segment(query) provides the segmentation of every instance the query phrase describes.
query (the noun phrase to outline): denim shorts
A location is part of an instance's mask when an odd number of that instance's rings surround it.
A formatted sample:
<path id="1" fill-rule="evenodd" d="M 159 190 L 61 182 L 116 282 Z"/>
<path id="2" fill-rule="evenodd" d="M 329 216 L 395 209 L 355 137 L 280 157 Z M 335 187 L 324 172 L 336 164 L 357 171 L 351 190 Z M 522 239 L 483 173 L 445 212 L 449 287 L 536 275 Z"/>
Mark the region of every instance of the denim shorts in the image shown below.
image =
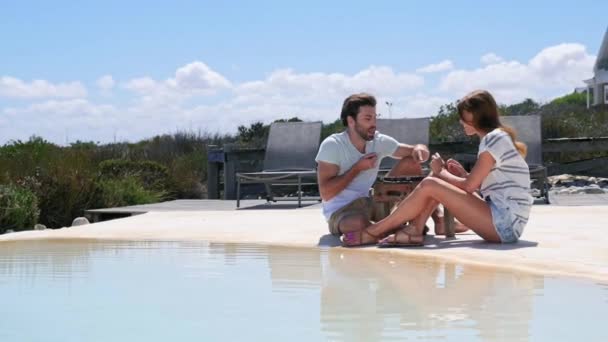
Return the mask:
<path id="1" fill-rule="evenodd" d="M 512 243 L 517 242 L 520 236 L 520 233 L 523 229 L 523 227 L 514 227 L 520 223 L 518 222 L 514 224 L 515 220 L 514 221 L 515 216 L 511 210 L 508 206 L 504 207 L 499 207 L 495 203 L 491 201 L 490 197 L 486 197 L 485 199 L 489 206 L 491 210 L 492 218 L 496 231 L 502 243 Z"/>

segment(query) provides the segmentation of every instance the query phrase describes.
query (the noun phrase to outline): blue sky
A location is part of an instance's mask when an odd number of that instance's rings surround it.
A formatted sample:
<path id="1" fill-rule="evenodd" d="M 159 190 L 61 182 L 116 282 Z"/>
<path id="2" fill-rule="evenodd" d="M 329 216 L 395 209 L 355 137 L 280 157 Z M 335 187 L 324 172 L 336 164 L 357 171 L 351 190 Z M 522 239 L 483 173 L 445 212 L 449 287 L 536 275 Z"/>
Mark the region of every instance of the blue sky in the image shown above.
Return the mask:
<path id="1" fill-rule="evenodd" d="M 293 4 L 283 1 L 218 2 L 190 1 L 155 2 L 149 1 L 45 1 L 0 3 L 0 40 L 2 47 L 0 58 L 0 143 L 36 134 L 63 144 L 69 131 L 70 139 L 110 141 L 116 133 L 121 139 L 132 140 L 191 127 L 210 132 L 231 132 L 240 124 L 295 115 L 313 120 L 331 121 L 337 116 L 340 102 L 351 91 L 371 91 L 380 99 L 394 102 L 394 116 L 432 116 L 440 104 L 452 101 L 475 87 L 484 87 L 495 92 L 499 102 L 512 103 L 529 96 L 543 102 L 570 91 L 592 75 L 590 70 L 607 26 L 608 1 L 533 1 L 509 1 L 488 5 L 487 1 L 430 2 L 426 1 L 331 2 L 310 1 Z"/>

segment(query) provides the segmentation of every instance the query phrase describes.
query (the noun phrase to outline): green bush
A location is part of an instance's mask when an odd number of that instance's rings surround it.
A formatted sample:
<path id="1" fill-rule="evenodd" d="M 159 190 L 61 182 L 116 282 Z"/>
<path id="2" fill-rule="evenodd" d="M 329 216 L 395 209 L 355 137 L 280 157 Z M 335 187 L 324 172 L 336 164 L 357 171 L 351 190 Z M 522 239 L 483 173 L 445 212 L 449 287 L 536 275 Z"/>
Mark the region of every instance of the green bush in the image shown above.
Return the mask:
<path id="1" fill-rule="evenodd" d="M 587 99 L 587 95 L 584 93 L 574 93 L 559 97 L 551 101 L 551 104 L 559 106 L 566 105 L 574 105 L 585 106 L 586 108 Z"/>
<path id="2" fill-rule="evenodd" d="M 40 170 L 46 168 L 61 156 L 62 152 L 60 147 L 48 142 L 41 138 L 35 136 L 24 142 L 19 140 L 9 142 L 0 148 L 0 173 L 2 176 L 2 183 L 7 184 L 13 182 L 17 182 L 20 178 L 28 176 L 35 176 L 39 174 Z"/>
<path id="3" fill-rule="evenodd" d="M 556 138 L 595 137 L 608 136 L 608 112 L 607 108 L 601 106 L 597 106 L 587 109 L 585 103 L 575 103 L 577 101 L 561 100 L 557 102 L 552 102 L 543 106 L 539 112 L 542 116 L 543 134 L 543 139 Z"/>
<path id="4" fill-rule="evenodd" d="M 11 184 L 6 185 L 0 185 L 0 233 L 4 233 L 9 229 L 16 231 L 30 229 L 38 222 L 39 213 L 37 199 L 34 193 L 27 189 Z"/>
<path id="5" fill-rule="evenodd" d="M 333 122 L 328 124 L 323 124 L 322 127 L 321 136 L 321 140 L 323 140 L 332 134 L 337 133 L 339 133 L 345 130 L 345 128 L 342 123 L 341 119 L 338 119 Z"/>
<path id="6" fill-rule="evenodd" d="M 95 202 L 96 190 L 93 174 L 82 170 L 72 170 L 62 169 L 61 171 L 55 170 L 36 178 L 29 182 L 23 182 L 31 189 L 35 192 L 39 202 L 41 214 L 41 223 L 53 228 L 69 226 L 75 217 L 83 216 L 84 210 L 91 208 L 91 204 Z"/>
<path id="7" fill-rule="evenodd" d="M 169 169 L 170 177 L 173 190 L 174 193 L 177 198 L 183 198 L 198 199 L 205 198 L 206 192 L 206 187 L 202 183 L 204 178 L 206 180 L 207 164 L 207 154 L 197 152 L 195 153 L 190 153 L 176 158 L 172 163 Z"/>
<path id="8" fill-rule="evenodd" d="M 169 175 L 166 167 L 156 162 L 150 161 L 141 161 L 119 160 L 105 160 L 99 164 L 99 178 L 103 180 L 127 178 L 133 177 L 138 179 L 146 189 L 166 190 L 169 183 Z"/>
<path id="9" fill-rule="evenodd" d="M 14 141 L 0 148 L 0 169 L 2 173 L 1 182 L 5 184 L 15 183 L 27 189 L 36 195 L 40 212 L 40 222 L 50 227 L 68 226 L 74 217 L 82 216 L 94 197 L 94 183 L 95 175 L 91 149 L 87 150 L 82 148 L 60 147 L 33 136 L 28 142 Z"/>
<path id="10" fill-rule="evenodd" d="M 540 109 L 541 105 L 533 100 L 529 98 L 521 102 L 508 106 L 500 105 L 500 114 L 508 116 L 528 115 L 536 113 Z"/>
<path id="11" fill-rule="evenodd" d="M 465 135 L 462 127 L 459 122 L 459 115 L 455 104 L 448 104 L 440 107 L 439 113 L 435 116 L 431 118 L 429 132 L 430 137 L 429 138 L 432 144 L 442 143 L 446 142 L 467 141 L 469 138 Z"/>
<path id="12" fill-rule="evenodd" d="M 165 196 L 164 192 L 150 189 L 146 189 L 139 179 L 134 177 L 127 177 L 125 178 L 100 180 L 97 185 L 98 195 L 98 206 L 107 208 L 134 205 L 153 203 L 159 202 L 163 200 Z"/>

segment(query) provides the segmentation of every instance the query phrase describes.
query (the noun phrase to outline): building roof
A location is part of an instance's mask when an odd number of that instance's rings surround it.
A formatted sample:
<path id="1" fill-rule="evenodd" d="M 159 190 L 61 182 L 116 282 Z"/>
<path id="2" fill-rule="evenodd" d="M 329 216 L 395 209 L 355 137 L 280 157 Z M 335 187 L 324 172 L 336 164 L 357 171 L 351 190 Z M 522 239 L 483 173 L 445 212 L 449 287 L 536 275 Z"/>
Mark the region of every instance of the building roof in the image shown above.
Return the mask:
<path id="1" fill-rule="evenodd" d="M 594 70 L 596 73 L 599 69 L 608 70 L 608 27 L 607 29 L 600 47 L 595 65 L 594 66 Z"/>

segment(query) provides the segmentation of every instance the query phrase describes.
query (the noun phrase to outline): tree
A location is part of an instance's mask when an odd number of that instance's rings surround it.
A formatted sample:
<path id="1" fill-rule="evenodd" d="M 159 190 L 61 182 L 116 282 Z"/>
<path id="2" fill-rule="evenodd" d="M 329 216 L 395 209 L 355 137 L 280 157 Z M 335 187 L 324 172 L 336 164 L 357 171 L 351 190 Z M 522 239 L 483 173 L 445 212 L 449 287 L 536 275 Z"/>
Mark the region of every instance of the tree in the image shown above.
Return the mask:
<path id="1" fill-rule="evenodd" d="M 441 106 L 437 115 L 431 118 L 429 131 L 431 143 L 436 143 L 460 141 L 465 141 L 466 137 L 460 124 L 458 123 L 460 118 L 455 103 L 451 103 Z"/>
<path id="2" fill-rule="evenodd" d="M 501 114 L 506 116 L 513 115 L 530 115 L 536 113 L 540 108 L 540 104 L 529 98 L 528 98 L 523 101 L 519 103 L 508 106 L 500 106 Z"/>

